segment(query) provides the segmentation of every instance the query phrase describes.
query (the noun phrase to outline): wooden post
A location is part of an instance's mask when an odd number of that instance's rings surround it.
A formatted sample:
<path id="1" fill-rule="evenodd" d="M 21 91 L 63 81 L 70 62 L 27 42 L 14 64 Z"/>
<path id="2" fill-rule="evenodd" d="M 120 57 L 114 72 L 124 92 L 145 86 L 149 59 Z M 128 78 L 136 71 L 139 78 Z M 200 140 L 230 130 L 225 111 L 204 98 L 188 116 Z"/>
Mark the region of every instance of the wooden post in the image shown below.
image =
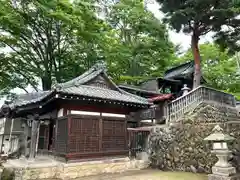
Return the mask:
<path id="1" fill-rule="evenodd" d="M 3 131 L 2 140 L 1 145 L 1 149 L 0 153 L 2 153 L 3 149 L 4 136 L 5 128 L 6 121 L 6 117 L 4 117 L 3 122 L 3 128 L 4 126 Z"/>
<path id="2" fill-rule="evenodd" d="M 14 122 L 14 118 L 12 118 L 11 121 L 10 133 L 9 140 L 9 145 L 7 155 L 10 153 L 12 152 L 10 152 L 12 149 L 12 134 Z"/>
<path id="3" fill-rule="evenodd" d="M 31 139 L 30 152 L 29 157 L 30 159 L 34 159 L 36 155 L 36 151 L 37 135 L 39 130 L 38 127 L 40 121 L 39 120 L 39 116 L 37 115 L 35 115 L 32 122 L 32 126 Z"/>
<path id="4" fill-rule="evenodd" d="M 39 121 L 37 129 L 37 134 L 36 145 L 35 152 L 36 154 L 38 150 L 39 136 L 40 126 L 41 122 L 40 124 L 41 121 Z"/>
<path id="5" fill-rule="evenodd" d="M 125 147 L 128 151 L 128 137 L 127 124 L 127 120 L 125 117 L 124 124 L 124 129 L 125 133 L 124 131 L 125 135 Z"/>
<path id="6" fill-rule="evenodd" d="M 23 151 L 25 158 L 28 156 L 27 148 L 28 150 L 28 139 L 29 127 L 27 122 L 25 122 L 24 125 L 24 153 Z"/>
<path id="7" fill-rule="evenodd" d="M 102 113 L 100 113 L 99 124 L 99 152 L 103 151 L 102 150 L 102 146 L 103 132 L 103 124 Z"/>

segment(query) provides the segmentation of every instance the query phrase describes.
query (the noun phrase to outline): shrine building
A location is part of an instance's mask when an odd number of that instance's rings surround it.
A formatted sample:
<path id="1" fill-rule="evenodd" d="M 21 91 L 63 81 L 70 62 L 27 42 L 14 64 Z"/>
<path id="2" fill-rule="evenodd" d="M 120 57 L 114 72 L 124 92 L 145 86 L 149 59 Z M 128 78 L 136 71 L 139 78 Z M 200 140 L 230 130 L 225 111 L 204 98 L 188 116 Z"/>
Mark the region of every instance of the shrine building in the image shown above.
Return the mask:
<path id="1" fill-rule="evenodd" d="M 109 78 L 106 72 L 106 68 L 102 63 L 97 63 L 85 73 L 67 82 L 54 85 L 52 89 L 48 91 L 19 95 L 11 102 L 5 103 L 1 109 L 0 120 L 5 125 L 1 137 L 1 153 L 9 156 L 20 151 L 20 154 L 33 159 L 37 153 L 46 154 L 50 154 L 64 161 L 72 161 L 109 156 L 119 156 L 128 154 L 128 135 L 127 128 L 137 127 L 138 123 L 137 119 L 132 118 L 131 114 L 138 111 L 149 108 L 152 104 L 148 99 L 132 94 L 121 89 Z"/>

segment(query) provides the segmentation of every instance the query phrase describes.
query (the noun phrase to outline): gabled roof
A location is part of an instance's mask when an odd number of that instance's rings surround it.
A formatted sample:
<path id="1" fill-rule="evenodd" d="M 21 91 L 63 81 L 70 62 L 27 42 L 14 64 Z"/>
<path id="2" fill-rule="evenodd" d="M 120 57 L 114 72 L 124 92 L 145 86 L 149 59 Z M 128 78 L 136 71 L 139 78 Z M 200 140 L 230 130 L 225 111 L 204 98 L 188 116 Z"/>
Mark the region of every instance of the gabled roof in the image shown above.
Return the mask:
<path id="1" fill-rule="evenodd" d="M 193 60 L 190 61 L 185 63 L 184 63 L 178 66 L 172 68 L 166 71 L 164 75 L 163 79 L 176 79 L 174 80 L 181 79 L 192 79 L 194 74 L 195 68 L 195 64 Z M 201 82 L 206 82 L 206 81 L 203 77 L 202 75 L 201 80 Z"/>
<path id="2" fill-rule="evenodd" d="M 131 103 L 141 105 L 150 105 L 147 99 L 141 97 L 127 92 L 117 87 L 115 83 L 110 79 L 106 73 L 106 65 L 98 63 L 91 68 L 83 74 L 71 80 L 64 83 L 57 84 L 53 86 L 52 90 L 26 94 L 22 94 L 17 96 L 12 102 L 9 106 L 12 110 L 17 107 L 39 102 L 57 93 L 62 94 L 60 93 L 72 95 L 79 96 L 94 98 L 105 100 L 117 101 L 127 103 Z M 106 82 L 110 87 L 98 87 L 91 83 L 99 77 L 101 77 L 100 80 Z"/>
<path id="3" fill-rule="evenodd" d="M 180 77 L 193 75 L 191 74 L 194 73 L 194 61 L 190 61 L 190 62 L 185 63 L 170 69 L 166 71 L 164 75 L 164 79 L 174 79 Z"/>
<path id="4" fill-rule="evenodd" d="M 102 73 L 104 73 L 106 76 L 105 70 L 106 72 L 106 65 L 103 63 L 97 63 L 87 71 L 81 75 L 71 80 L 64 83 L 60 83 L 53 86 L 53 88 L 60 89 L 62 89 L 70 87 L 82 85 L 87 82 L 88 82 L 96 77 Z"/>
<path id="5" fill-rule="evenodd" d="M 106 67 L 105 63 L 101 62 L 100 62 L 98 63 L 97 63 L 91 68 L 83 74 L 76 78 L 64 83 L 58 84 L 55 87 L 56 91 L 69 94 L 85 96 L 99 98 L 109 100 L 119 101 L 132 103 L 141 104 L 149 104 L 147 99 L 135 95 L 127 92 L 119 88 L 118 87 L 108 76 L 106 72 Z M 108 83 L 110 87 L 109 88 L 99 87 L 90 84 L 88 83 L 92 81 L 99 77 L 100 77 Z"/>

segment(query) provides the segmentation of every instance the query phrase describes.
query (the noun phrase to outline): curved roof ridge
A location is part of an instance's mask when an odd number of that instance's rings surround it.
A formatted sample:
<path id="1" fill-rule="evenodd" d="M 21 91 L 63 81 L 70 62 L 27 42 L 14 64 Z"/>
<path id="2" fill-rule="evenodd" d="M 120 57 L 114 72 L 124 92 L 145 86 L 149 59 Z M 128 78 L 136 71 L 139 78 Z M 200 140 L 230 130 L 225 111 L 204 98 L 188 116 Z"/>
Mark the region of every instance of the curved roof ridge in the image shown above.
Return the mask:
<path id="1" fill-rule="evenodd" d="M 57 84 L 52 87 L 58 89 L 66 88 L 83 84 L 90 80 L 94 78 L 101 73 L 106 71 L 106 66 L 105 62 L 100 61 L 95 64 L 88 70 L 86 71 L 82 74 L 81 75 L 66 82 Z"/>

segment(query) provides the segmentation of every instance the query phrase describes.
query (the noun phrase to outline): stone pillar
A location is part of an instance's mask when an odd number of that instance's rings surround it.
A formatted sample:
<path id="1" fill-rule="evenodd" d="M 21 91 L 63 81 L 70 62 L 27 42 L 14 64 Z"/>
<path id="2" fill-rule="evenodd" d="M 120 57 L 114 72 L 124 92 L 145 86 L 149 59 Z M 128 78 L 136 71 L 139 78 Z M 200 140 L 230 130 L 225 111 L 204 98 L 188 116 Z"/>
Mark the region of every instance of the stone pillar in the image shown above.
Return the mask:
<path id="1" fill-rule="evenodd" d="M 30 148 L 29 159 L 34 159 L 36 155 L 36 149 L 37 137 L 39 129 L 38 127 L 40 124 L 39 117 L 38 115 L 34 115 L 34 117 L 32 123 L 31 141 Z"/>

